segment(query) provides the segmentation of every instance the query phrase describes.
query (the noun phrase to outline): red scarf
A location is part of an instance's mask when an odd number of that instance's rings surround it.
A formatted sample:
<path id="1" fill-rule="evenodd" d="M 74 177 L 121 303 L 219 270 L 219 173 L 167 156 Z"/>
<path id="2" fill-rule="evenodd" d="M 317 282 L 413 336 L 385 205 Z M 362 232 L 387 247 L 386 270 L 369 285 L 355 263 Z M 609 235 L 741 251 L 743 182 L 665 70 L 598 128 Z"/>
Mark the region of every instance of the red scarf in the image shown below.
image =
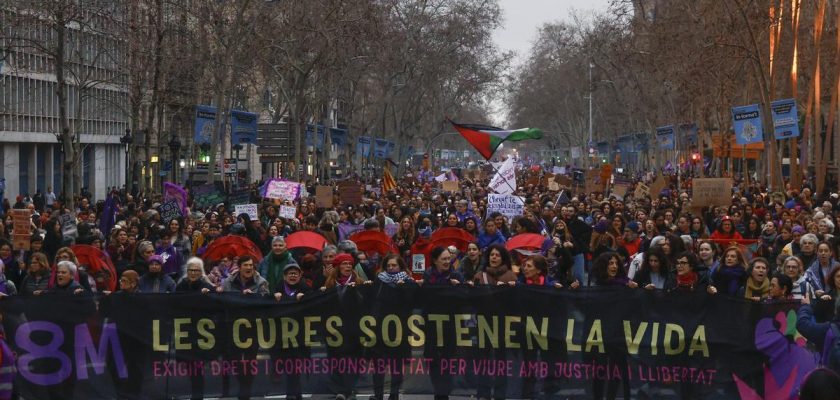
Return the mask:
<path id="1" fill-rule="evenodd" d="M 544 285 L 545 283 L 545 277 L 541 275 L 539 275 L 537 279 L 530 279 L 526 278 L 526 284 L 531 285 Z"/>
<path id="2" fill-rule="evenodd" d="M 698 277 L 696 272 L 693 271 L 688 273 L 680 275 L 677 275 L 677 286 L 684 288 L 692 288 L 697 283 Z"/>

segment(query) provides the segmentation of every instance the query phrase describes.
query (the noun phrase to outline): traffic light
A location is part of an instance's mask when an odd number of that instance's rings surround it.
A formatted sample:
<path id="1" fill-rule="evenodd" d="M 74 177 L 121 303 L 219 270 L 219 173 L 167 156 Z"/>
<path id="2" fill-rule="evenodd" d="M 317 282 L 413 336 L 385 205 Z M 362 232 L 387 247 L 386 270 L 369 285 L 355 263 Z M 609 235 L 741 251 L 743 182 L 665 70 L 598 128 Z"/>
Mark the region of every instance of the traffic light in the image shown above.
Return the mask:
<path id="1" fill-rule="evenodd" d="M 699 153 L 692 153 L 691 158 L 693 163 L 697 163 L 700 161 L 701 157 Z"/>

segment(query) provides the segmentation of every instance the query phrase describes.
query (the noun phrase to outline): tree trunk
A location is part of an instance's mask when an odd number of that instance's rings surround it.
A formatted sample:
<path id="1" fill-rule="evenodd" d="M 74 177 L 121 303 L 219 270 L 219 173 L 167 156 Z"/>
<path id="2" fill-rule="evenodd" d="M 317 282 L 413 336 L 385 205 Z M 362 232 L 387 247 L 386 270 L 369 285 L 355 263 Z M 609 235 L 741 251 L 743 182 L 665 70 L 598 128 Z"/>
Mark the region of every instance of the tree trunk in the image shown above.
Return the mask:
<path id="1" fill-rule="evenodd" d="M 68 117 L 67 102 L 67 91 L 65 79 L 65 46 L 66 28 L 63 14 L 59 13 L 56 16 L 55 26 L 56 38 L 56 48 L 54 54 L 55 71 L 57 79 L 56 94 L 58 98 L 59 120 L 61 127 L 61 132 L 60 136 L 63 156 L 62 169 L 62 186 L 61 190 L 65 208 L 72 210 L 75 208 L 73 195 L 75 191 L 73 184 L 74 162 L 76 157 L 72 137 L 73 137 Z"/>

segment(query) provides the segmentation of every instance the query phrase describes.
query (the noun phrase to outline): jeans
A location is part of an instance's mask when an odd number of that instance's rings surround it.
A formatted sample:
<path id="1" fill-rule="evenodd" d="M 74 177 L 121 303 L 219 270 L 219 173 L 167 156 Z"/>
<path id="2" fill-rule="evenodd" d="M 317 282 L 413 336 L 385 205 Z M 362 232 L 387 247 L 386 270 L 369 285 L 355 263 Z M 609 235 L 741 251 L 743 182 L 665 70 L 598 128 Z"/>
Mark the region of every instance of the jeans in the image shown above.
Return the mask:
<path id="1" fill-rule="evenodd" d="M 584 266 L 585 260 L 584 253 L 580 253 L 573 256 L 573 263 L 572 272 L 574 279 L 578 281 L 581 286 L 585 286 L 586 282 L 584 279 Z"/>

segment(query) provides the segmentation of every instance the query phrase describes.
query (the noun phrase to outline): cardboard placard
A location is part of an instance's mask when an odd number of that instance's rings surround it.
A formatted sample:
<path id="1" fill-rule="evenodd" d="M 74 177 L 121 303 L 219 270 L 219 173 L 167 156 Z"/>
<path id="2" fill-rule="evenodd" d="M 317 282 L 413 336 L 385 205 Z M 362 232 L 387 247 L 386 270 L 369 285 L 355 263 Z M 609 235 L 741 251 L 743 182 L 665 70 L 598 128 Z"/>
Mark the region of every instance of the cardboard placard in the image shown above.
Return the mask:
<path id="1" fill-rule="evenodd" d="M 412 273 L 424 273 L 426 269 L 425 264 L 425 254 L 412 254 Z"/>
<path id="2" fill-rule="evenodd" d="M 531 176 L 527 181 L 527 185 L 533 186 L 537 187 L 540 183 L 540 177 L 535 176 Z"/>
<path id="3" fill-rule="evenodd" d="M 624 184 L 615 184 L 611 195 L 613 195 L 617 198 L 623 200 L 626 195 L 629 191 L 630 187 L 630 185 Z"/>
<path id="4" fill-rule="evenodd" d="M 176 201 L 172 200 L 160 205 L 158 211 L 163 222 L 168 225 L 170 221 L 177 218 L 182 217 L 181 209 L 179 205 Z"/>
<path id="5" fill-rule="evenodd" d="M 284 218 L 291 219 L 295 218 L 296 211 L 296 207 L 292 206 L 287 206 L 283 205 L 285 206 L 280 206 L 279 213 L 278 213 L 280 217 Z"/>
<path id="6" fill-rule="evenodd" d="M 731 204 L 732 192 L 732 185 L 733 183 L 731 178 L 697 178 L 692 181 L 692 190 L 691 203 L 692 207 L 719 206 L 725 206 Z"/>
<path id="7" fill-rule="evenodd" d="M 635 191 L 634 192 L 634 198 L 636 199 L 640 199 L 644 198 L 648 196 L 650 192 L 650 187 L 641 182 L 639 182 L 636 187 Z"/>
<path id="8" fill-rule="evenodd" d="M 458 191 L 459 189 L 459 183 L 455 181 L 444 181 L 442 184 L 442 190 L 445 192 L 450 192 L 454 193 Z"/>
<path id="9" fill-rule="evenodd" d="M 666 188 L 667 184 L 667 180 L 664 175 L 660 175 L 649 187 L 649 193 L 652 198 L 658 198 L 660 195 L 662 190 Z"/>
<path id="10" fill-rule="evenodd" d="M 565 175 L 559 175 L 559 174 L 554 176 L 554 182 L 555 182 L 561 186 L 570 188 L 572 186 L 573 182 L 572 178 Z"/>
<path id="11" fill-rule="evenodd" d="M 354 205 L 354 206 L 362 204 L 363 199 L 362 192 L 362 186 L 354 182 L 341 182 L 338 187 L 339 197 L 341 202 L 345 205 Z"/>
<path id="12" fill-rule="evenodd" d="M 316 206 L 320 208 L 329 208 L 333 207 L 333 188 L 330 186 L 320 185 L 315 188 L 316 195 L 315 193 Z"/>
<path id="13" fill-rule="evenodd" d="M 243 213 L 247 214 L 252 222 L 253 221 L 258 220 L 258 204 L 240 204 L 234 206 L 234 215 L 237 216 Z"/>
<path id="14" fill-rule="evenodd" d="M 560 184 L 559 184 L 553 180 L 548 182 L 548 190 L 551 191 L 559 191 L 560 189 Z"/>
<path id="15" fill-rule="evenodd" d="M 11 209 L 13 228 L 12 242 L 14 250 L 29 250 L 32 232 L 31 227 L 31 222 L 32 210 L 26 209 Z"/>

